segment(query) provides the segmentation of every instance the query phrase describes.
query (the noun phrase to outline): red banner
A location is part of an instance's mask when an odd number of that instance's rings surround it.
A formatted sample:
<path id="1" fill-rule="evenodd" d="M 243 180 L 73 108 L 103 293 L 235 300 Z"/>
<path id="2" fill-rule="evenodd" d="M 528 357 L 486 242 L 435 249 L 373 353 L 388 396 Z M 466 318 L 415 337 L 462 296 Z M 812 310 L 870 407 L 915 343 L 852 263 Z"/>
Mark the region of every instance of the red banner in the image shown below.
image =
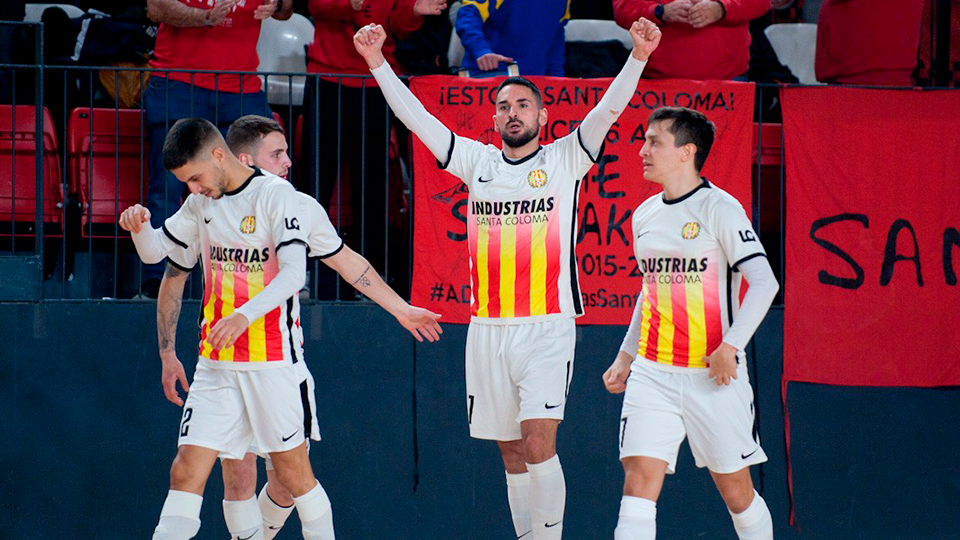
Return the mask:
<path id="1" fill-rule="evenodd" d="M 782 93 L 786 158 L 787 199 L 784 355 L 784 380 L 843 385 L 888 386 L 927 386 L 960 385 L 960 332 L 957 325 L 960 301 L 957 275 L 960 269 L 960 96 L 957 92 L 826 88 L 787 88 Z"/>
<path id="2" fill-rule="evenodd" d="M 648 115 L 655 109 L 665 105 L 691 107 L 704 113 L 717 125 L 717 138 L 702 175 L 739 199 L 749 213 L 751 205 L 752 117 L 754 106 L 754 85 L 743 82 L 643 81 L 629 106 L 609 132 L 603 156 L 584 179 L 578 213 L 577 257 L 581 290 L 586 315 L 578 321 L 582 324 L 628 324 L 641 285 L 631 245 L 631 216 L 636 207 L 649 196 L 660 191 L 660 187 L 644 180 L 639 153 Z M 470 316 L 470 281 L 466 223 L 468 190 L 460 180 L 437 167 L 435 157 L 417 140 L 414 151 L 415 191 L 415 213 L 412 303 L 442 313 L 447 323 L 467 323 Z M 500 138 L 493 125 L 495 90 L 501 79 L 476 80 L 445 76 L 429 76 L 412 79 L 411 88 L 428 110 L 457 134 L 500 146 Z M 542 92 L 549 119 L 540 140 L 543 145 L 572 132 L 595 105 L 611 81 L 607 79 L 572 79 L 533 77 Z"/>

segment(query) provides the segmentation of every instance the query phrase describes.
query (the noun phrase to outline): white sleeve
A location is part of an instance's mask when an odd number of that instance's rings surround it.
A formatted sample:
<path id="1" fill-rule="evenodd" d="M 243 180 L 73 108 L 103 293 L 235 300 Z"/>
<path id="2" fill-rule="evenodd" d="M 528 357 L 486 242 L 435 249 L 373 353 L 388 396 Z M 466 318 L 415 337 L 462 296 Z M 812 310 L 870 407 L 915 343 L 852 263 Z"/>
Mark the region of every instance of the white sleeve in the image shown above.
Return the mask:
<path id="1" fill-rule="evenodd" d="M 380 66 L 370 70 L 379 85 L 387 102 L 396 116 L 416 135 L 441 163 L 448 161 L 448 157 L 452 146 L 451 131 L 441 122 L 437 118 L 430 114 L 422 104 L 400 80 L 396 75 L 389 63 L 385 62 Z"/>
<path id="2" fill-rule="evenodd" d="M 180 270 L 188 272 L 192 270 L 196 265 L 200 258 L 199 254 L 199 250 L 195 244 L 186 249 L 179 246 L 167 255 L 167 261 Z"/>
<path id="3" fill-rule="evenodd" d="M 723 337 L 723 341 L 734 347 L 739 351 L 743 351 L 754 333 L 764 318 L 779 288 L 778 284 L 766 257 L 758 255 L 742 262 L 737 267 L 749 285 L 743 301 L 734 321 Z"/>
<path id="4" fill-rule="evenodd" d="M 642 320 L 642 312 L 643 294 L 638 296 L 631 320 L 626 333 L 619 350 L 630 355 L 631 358 L 636 358 L 639 348 L 640 328 Z"/>
<path id="5" fill-rule="evenodd" d="M 164 229 L 155 229 L 146 224 L 139 233 L 132 233 L 131 236 L 138 254 L 143 262 L 147 264 L 154 264 L 163 261 L 166 256 L 174 250 L 186 246 L 181 246 L 178 240 L 173 239 Z"/>
<path id="6" fill-rule="evenodd" d="M 321 204 L 307 194 L 298 193 L 304 212 L 303 218 L 307 228 L 307 257 L 318 257 L 322 259 L 335 255 L 343 248 L 344 244 L 339 236 L 328 215 Z"/>
<path id="7" fill-rule="evenodd" d="M 635 58 L 631 54 L 621 71 L 612 82 L 596 106 L 587 114 L 579 128 L 581 135 L 581 142 L 587 152 L 597 158 L 607 134 L 613 124 L 628 105 L 634 95 L 646 62 L 640 61 Z"/>
<path id="8" fill-rule="evenodd" d="M 306 247 L 301 243 L 293 243 L 276 252 L 279 266 L 279 272 L 262 291 L 235 311 L 244 315 L 248 323 L 252 323 L 262 317 L 288 299 L 297 294 L 304 285 L 306 273 Z"/>

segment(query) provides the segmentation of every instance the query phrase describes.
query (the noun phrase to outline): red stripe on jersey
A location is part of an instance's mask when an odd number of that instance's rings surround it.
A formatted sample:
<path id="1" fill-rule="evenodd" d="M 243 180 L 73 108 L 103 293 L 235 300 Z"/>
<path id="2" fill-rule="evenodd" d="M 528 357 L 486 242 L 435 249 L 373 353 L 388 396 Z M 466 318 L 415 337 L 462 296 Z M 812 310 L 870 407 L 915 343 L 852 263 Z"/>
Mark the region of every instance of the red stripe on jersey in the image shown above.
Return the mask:
<path id="1" fill-rule="evenodd" d="M 237 272 L 234 275 L 234 307 L 236 310 L 249 300 L 249 295 L 247 279 L 248 274 Z M 233 362 L 250 362 L 249 338 L 250 340 L 249 327 L 235 340 Z"/>
<path id="2" fill-rule="evenodd" d="M 471 316 L 477 316 L 479 305 L 479 299 L 477 295 L 479 284 L 479 278 L 477 264 L 477 244 L 479 236 L 479 229 L 476 217 L 472 210 L 473 201 L 468 201 L 468 205 L 471 209 L 468 215 L 468 238 L 469 260 L 471 276 Z"/>
<path id="3" fill-rule="evenodd" d="M 722 341 L 722 309 L 720 295 L 719 272 L 715 264 L 709 267 L 703 274 L 704 307 L 705 317 L 706 337 L 707 355 L 711 354 L 718 348 Z"/>
<path id="4" fill-rule="evenodd" d="M 501 255 L 500 228 L 492 226 L 488 228 L 488 277 L 489 281 L 488 290 L 488 317 L 495 318 L 501 316 L 500 291 Z"/>
<path id="5" fill-rule="evenodd" d="M 656 284 L 644 287 L 645 293 L 651 304 L 651 315 L 649 321 L 649 326 L 648 333 L 646 337 L 646 358 L 653 361 L 657 361 L 658 357 L 658 343 L 660 319 L 660 313 L 658 307 L 657 288 Z"/>
<path id="6" fill-rule="evenodd" d="M 545 290 L 546 296 L 546 314 L 560 313 L 559 282 L 561 263 L 561 248 L 559 207 L 555 207 L 548 215 L 549 219 L 545 241 L 546 263 L 546 286 Z M 572 244 L 569 249 L 575 249 Z M 574 272 L 574 266 L 569 271 Z"/>
<path id="7" fill-rule="evenodd" d="M 517 224 L 516 230 L 515 249 L 515 259 L 514 312 L 514 317 L 525 317 L 530 315 L 531 293 L 531 247 L 532 223 Z"/>
<path id="8" fill-rule="evenodd" d="M 268 360 L 277 360 L 283 358 L 283 335 L 280 327 L 281 311 L 281 307 L 277 307 L 266 314 L 265 319 L 266 353 Z M 290 350 L 291 358 L 295 358 L 295 352 Z"/>
<path id="9" fill-rule="evenodd" d="M 690 362 L 689 331 L 689 318 L 686 300 L 686 287 L 685 280 L 681 279 L 686 274 L 672 273 L 674 279 L 671 285 L 671 298 L 672 308 L 671 312 L 674 325 L 673 354 L 672 366 L 688 367 Z"/>
<path id="10" fill-rule="evenodd" d="M 224 273 L 222 269 L 216 272 L 213 288 L 214 302 L 214 312 L 213 319 L 209 324 L 211 330 L 222 317 L 222 309 L 223 305 L 222 298 L 222 281 Z M 219 360 L 219 350 L 212 349 L 210 360 Z"/>

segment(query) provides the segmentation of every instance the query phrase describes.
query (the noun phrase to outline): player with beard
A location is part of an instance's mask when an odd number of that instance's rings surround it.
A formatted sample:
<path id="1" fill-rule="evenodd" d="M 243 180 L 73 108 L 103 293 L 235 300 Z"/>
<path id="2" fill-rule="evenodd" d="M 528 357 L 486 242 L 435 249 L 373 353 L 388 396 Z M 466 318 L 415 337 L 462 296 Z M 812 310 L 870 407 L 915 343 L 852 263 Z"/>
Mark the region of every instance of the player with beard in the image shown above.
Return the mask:
<path id="1" fill-rule="evenodd" d="M 493 122 L 503 141 L 503 149 L 458 136 L 430 114 L 395 74 L 380 51 L 386 36 L 380 25 L 366 25 L 354 36 L 354 44 L 367 63 L 393 111 L 436 157 L 440 166 L 461 179 L 469 187 L 468 234 L 471 267 L 472 311 L 466 346 L 466 405 L 471 437 L 498 441 L 505 468 L 508 499 L 518 538 L 541 540 L 561 538 L 567 487 L 556 451 L 556 434 L 563 415 L 572 372 L 576 335 L 574 319 L 582 314 L 573 241 L 580 180 L 600 157 L 607 132 L 634 95 L 643 67 L 660 42 L 660 30 L 651 22 L 641 18 L 629 29 L 634 46 L 627 63 L 595 107 L 571 134 L 541 147 L 538 136 L 548 117 L 537 86 L 523 77 L 506 78 L 497 89 Z"/>

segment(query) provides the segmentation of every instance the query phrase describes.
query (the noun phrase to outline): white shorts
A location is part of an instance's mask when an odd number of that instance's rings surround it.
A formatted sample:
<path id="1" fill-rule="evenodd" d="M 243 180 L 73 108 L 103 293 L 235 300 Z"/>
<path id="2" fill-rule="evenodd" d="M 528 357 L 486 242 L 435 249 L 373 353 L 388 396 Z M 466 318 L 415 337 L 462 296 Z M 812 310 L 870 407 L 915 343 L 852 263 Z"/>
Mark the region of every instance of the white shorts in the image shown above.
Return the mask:
<path id="1" fill-rule="evenodd" d="M 194 445 L 218 450 L 221 458 L 242 459 L 251 446 L 268 453 L 291 450 L 304 442 L 306 436 L 316 436 L 315 406 L 312 389 L 296 365 L 270 369 L 246 371 L 210 368 L 201 361 L 197 367 L 184 408 L 180 426 L 178 445 Z"/>
<path id="2" fill-rule="evenodd" d="M 566 400 L 572 375 L 576 335 L 575 321 L 572 317 L 544 322 L 510 325 L 491 325 L 471 323 L 468 328 L 466 348 L 466 372 L 467 412 L 471 438 L 505 441 L 519 440 L 521 436 L 520 422 L 531 419 L 563 419 Z"/>
<path id="3" fill-rule="evenodd" d="M 668 462 L 668 474 L 674 474 L 680 443 L 687 437 L 697 467 L 705 467 L 714 473 L 728 474 L 767 460 L 754 427 L 753 392 L 744 362 L 738 366 L 736 379 L 728 386 L 718 386 L 708 375 L 708 369 L 697 369 L 660 366 L 641 358 L 633 363 L 623 403 L 620 426 L 620 458 L 639 456 L 653 457 Z"/>

